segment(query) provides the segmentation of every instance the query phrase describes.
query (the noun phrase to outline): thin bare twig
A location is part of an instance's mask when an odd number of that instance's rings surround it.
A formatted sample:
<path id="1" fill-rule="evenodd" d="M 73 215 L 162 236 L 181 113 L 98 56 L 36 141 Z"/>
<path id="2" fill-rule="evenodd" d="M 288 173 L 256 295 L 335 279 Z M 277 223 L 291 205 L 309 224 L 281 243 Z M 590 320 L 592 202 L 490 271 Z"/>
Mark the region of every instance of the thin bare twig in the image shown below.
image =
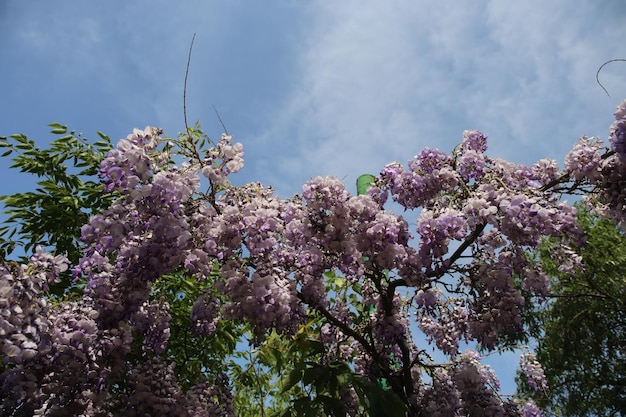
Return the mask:
<path id="1" fill-rule="evenodd" d="M 189 135 L 189 129 L 187 119 L 186 104 L 186 100 L 187 82 L 188 76 L 193 44 L 195 39 L 196 33 L 194 33 L 192 39 L 189 50 L 188 57 L 184 81 L 183 102 L 184 121 L 187 135 Z"/>
<path id="2" fill-rule="evenodd" d="M 597 82 L 608 96 L 610 97 L 610 95 L 606 89 L 601 83 L 599 80 L 599 74 L 603 67 L 608 64 L 610 63 L 619 61 L 626 62 L 626 59 L 620 58 L 618 59 L 613 59 L 605 62 L 597 71 L 596 76 L 596 80 Z"/>
<path id="3" fill-rule="evenodd" d="M 214 104 L 213 106 L 214 110 L 221 124 L 223 129 L 224 129 L 224 133 L 227 135 L 229 135 L 229 134 L 215 106 Z"/>

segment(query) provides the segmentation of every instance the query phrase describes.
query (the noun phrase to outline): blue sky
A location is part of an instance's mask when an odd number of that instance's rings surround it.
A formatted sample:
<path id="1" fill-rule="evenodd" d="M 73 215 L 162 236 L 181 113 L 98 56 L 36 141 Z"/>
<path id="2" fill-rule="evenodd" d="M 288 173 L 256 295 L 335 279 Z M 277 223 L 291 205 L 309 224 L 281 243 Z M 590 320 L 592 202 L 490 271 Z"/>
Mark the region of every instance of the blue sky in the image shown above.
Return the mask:
<path id="1" fill-rule="evenodd" d="M 183 129 L 183 84 L 190 41 L 196 32 L 188 82 L 187 109 L 189 123 L 199 121 L 210 136 L 218 139 L 222 129 L 212 107 L 216 106 L 230 134 L 245 145 L 246 165 L 237 182 L 259 181 L 272 185 L 285 197 L 297 192 L 310 176 L 333 175 L 343 178 L 351 191 L 360 173 L 377 173 L 389 161 L 405 162 L 426 146 L 449 151 L 461 140 L 463 129 L 480 129 L 489 136 L 489 154 L 528 164 L 546 156 L 562 162 L 564 155 L 580 135 L 606 137 L 615 105 L 626 96 L 626 63 L 608 64 L 599 76 L 612 97 L 608 97 L 595 82 L 596 69 L 607 60 L 626 57 L 626 4 L 623 0 L 429 1 L 262 1 L 149 0 L 93 2 L 32 0 L 0 0 L 0 136 L 23 132 L 43 145 L 51 139 L 46 124 L 57 121 L 94 139 L 99 129 L 117 141 L 137 127 L 159 126 L 172 136 Z M 0 160 L 1 194 L 21 191 L 31 183 L 7 170 L 8 161 Z M 508 359 L 500 361 L 498 368 L 506 367 Z"/>

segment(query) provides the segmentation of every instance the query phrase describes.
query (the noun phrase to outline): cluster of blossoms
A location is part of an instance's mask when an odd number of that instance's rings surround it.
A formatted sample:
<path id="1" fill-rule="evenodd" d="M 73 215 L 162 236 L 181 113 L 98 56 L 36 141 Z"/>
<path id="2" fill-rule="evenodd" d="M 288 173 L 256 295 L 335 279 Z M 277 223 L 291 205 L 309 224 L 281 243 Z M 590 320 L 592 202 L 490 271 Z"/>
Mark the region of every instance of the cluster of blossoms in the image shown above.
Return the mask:
<path id="1" fill-rule="evenodd" d="M 109 393 L 104 389 L 106 382 L 123 367 L 124 358 L 129 352 L 132 339 L 130 326 L 124 323 L 113 329 L 103 330 L 98 328 L 97 320 L 99 313 L 93 309 L 91 301 L 88 297 L 79 301 L 71 301 L 50 306 L 46 300 L 46 292 L 49 284 L 57 281 L 60 274 L 68 269 L 68 261 L 62 256 L 51 256 L 38 248 L 27 265 L 2 267 L 0 306 L 0 346 L 3 353 L 3 368 L 0 374 L 0 387 L 2 394 L 0 405 L 0 415 L 56 415 L 74 406 L 76 410 L 97 409 L 109 399 Z"/>
<path id="2" fill-rule="evenodd" d="M 106 158 L 101 165 L 100 170 L 100 176 L 107 190 L 111 191 L 115 190 L 119 192 L 129 191 L 135 188 L 139 183 L 148 179 L 154 167 L 154 162 L 150 155 L 155 150 L 158 143 L 158 135 L 161 133 L 159 129 L 147 127 L 144 131 L 135 128 L 132 134 L 123 139 L 118 142 L 117 149 L 111 150 Z"/>
<path id="3" fill-rule="evenodd" d="M 143 344 L 142 349 L 144 354 L 153 355 L 161 355 L 164 351 L 170 335 L 170 331 L 169 322 L 171 318 L 169 311 L 169 305 L 165 302 L 158 302 L 154 301 L 150 303 L 144 303 L 132 319 L 133 328 L 143 334 Z"/>
<path id="4" fill-rule="evenodd" d="M 53 415 L 70 406 L 77 415 L 105 416 L 128 415 L 234 415 L 232 393 L 224 369 L 209 369 L 205 364 L 194 381 L 180 381 L 168 350 L 172 323 L 175 307 L 158 292 L 162 276 L 196 280 L 203 292 L 181 290 L 175 296 L 190 297 L 189 334 L 198 345 L 214 339 L 222 321 L 250 326 L 252 344 L 261 345 L 268 334 L 290 337 L 304 327 L 319 323 L 317 339 L 325 345 L 322 363 L 349 362 L 358 376 L 384 382 L 406 404 L 410 415 L 482 415 L 505 416 L 540 415 L 534 403 L 516 404 L 498 396 L 498 381 L 474 351 L 459 352 L 460 345 L 472 342 L 489 351 L 521 333 L 527 294 L 541 299 L 549 293 L 549 281 L 541 266 L 527 256 L 546 236 L 554 240 L 556 250 L 564 256 L 585 239 L 576 223 L 576 209 L 560 199 L 564 192 L 590 192 L 610 216 L 624 219 L 626 101 L 619 105 L 610 133 L 611 152 L 604 154 L 600 140 L 583 137 L 567 156 L 563 173 L 555 161 L 541 160 L 531 167 L 487 157 L 487 137 L 477 130 L 465 131 L 462 143 L 450 154 L 433 148 L 422 151 L 404 167 L 396 162 L 384 168 L 366 195 L 353 196 L 337 178 L 313 178 L 303 186 L 302 194 L 286 200 L 275 196 L 272 189 L 255 183 L 234 188 L 227 178 L 243 167 L 243 147 L 226 135 L 205 152 L 190 148 L 192 140 L 179 145 L 186 162 L 175 166 L 159 129 L 136 130 L 120 142 L 101 163 L 100 176 L 107 190 L 120 197 L 83 227 L 84 256 L 72 272 L 87 282 L 82 299 L 47 306 L 46 287 L 68 268 L 67 260 L 37 251 L 29 265 L 0 265 L 0 348 L 3 360 L 0 377 L 0 411 L 21 407 L 39 415 Z M 436 365 L 410 333 L 415 321 L 429 343 L 447 355 L 448 362 Z M 532 356 L 525 355 L 521 367 L 534 390 L 546 390 L 541 369 Z M 355 415 L 359 406 L 355 387 L 345 386 L 340 390 L 348 412 Z M 388 199 L 407 210 L 415 210 L 416 226 L 385 208 Z M 581 267 L 575 258 L 567 268 Z M 208 180 L 208 191 L 199 190 Z M 328 282 L 331 275 L 343 278 Z"/>
<path id="5" fill-rule="evenodd" d="M 195 336 L 210 336 L 215 333 L 219 319 L 219 306 L 214 297 L 206 296 L 201 296 L 195 301 L 191 312 L 192 330 Z"/>
<path id="6" fill-rule="evenodd" d="M 615 118 L 615 122 L 610 127 L 610 133 L 609 140 L 612 149 L 623 162 L 626 157 L 626 100 L 623 100 L 617 107 L 614 114 Z"/>
<path id="7" fill-rule="evenodd" d="M 28 265 L 9 264 L 0 266 L 1 278 L 0 287 L 0 331 L 3 336 L 0 340 L 0 350 L 6 358 L 16 363 L 20 363 L 36 356 L 49 325 L 46 320 L 48 305 L 44 297 L 49 285 L 57 280 L 60 273 L 68 268 L 68 261 L 61 256 L 53 257 L 45 253 L 39 246 Z"/>
<path id="8" fill-rule="evenodd" d="M 595 212 L 611 218 L 623 227 L 626 214 L 626 114 L 626 100 L 623 100 L 616 108 L 614 113 L 615 119 L 609 129 L 609 140 L 611 152 L 605 152 L 601 139 L 582 137 L 566 157 L 566 171 L 582 182 L 589 182 L 594 188 L 593 192 L 585 196 L 591 207 Z"/>
<path id="9" fill-rule="evenodd" d="M 209 149 L 206 153 L 202 170 L 202 174 L 217 186 L 222 186 L 227 184 L 229 175 L 238 171 L 244 166 L 243 154 L 243 146 L 239 143 L 232 144 L 232 137 L 224 134 L 221 138 L 216 147 Z"/>
<path id="10" fill-rule="evenodd" d="M 548 388 L 543 369 L 541 365 L 537 360 L 536 356 L 532 353 L 524 353 L 520 359 L 520 367 L 527 381 L 527 384 L 535 391 L 546 391 Z"/>

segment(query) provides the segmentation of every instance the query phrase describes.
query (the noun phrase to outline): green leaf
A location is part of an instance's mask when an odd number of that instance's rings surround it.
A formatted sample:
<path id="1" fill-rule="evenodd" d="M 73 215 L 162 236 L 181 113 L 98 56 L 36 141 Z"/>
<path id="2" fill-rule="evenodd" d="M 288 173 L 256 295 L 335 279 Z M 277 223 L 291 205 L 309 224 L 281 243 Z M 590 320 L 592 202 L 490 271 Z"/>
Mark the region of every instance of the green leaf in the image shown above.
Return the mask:
<path id="1" fill-rule="evenodd" d="M 14 134 L 9 136 L 13 139 L 14 139 L 18 142 L 23 143 L 27 143 L 28 141 L 27 136 L 23 134 Z"/>
<path id="2" fill-rule="evenodd" d="M 376 177 L 370 174 L 363 174 L 357 178 L 356 184 L 357 188 L 357 195 L 360 195 L 367 194 L 367 191 L 370 187 L 375 181 Z"/>
<path id="3" fill-rule="evenodd" d="M 56 134 L 66 134 L 67 132 L 67 126 L 59 124 L 60 123 L 52 123 L 48 125 L 48 126 L 52 128 L 51 133 Z"/>
<path id="4" fill-rule="evenodd" d="M 287 379 L 287 380 L 283 386 L 282 391 L 280 392 L 284 393 L 288 391 L 303 379 L 304 371 L 302 368 L 298 367 L 292 370 L 291 370 Z"/>
<path id="5" fill-rule="evenodd" d="M 94 146 L 104 148 L 111 148 L 111 146 L 110 142 L 102 141 L 96 141 L 95 143 L 94 141 Z"/>
<path id="6" fill-rule="evenodd" d="M 62 143 L 64 144 L 70 141 L 73 137 L 72 133 L 67 135 L 63 136 L 55 140 L 55 142 Z"/>
<path id="7" fill-rule="evenodd" d="M 307 385 L 311 385 L 315 380 L 319 383 L 325 382 L 324 380 L 326 376 L 322 372 L 326 370 L 324 367 L 313 364 L 308 364 L 312 367 L 307 367 L 304 372 L 302 376 L 302 380 L 303 384 Z"/>
<path id="8" fill-rule="evenodd" d="M 107 135 L 100 131 L 97 131 L 98 136 L 104 140 L 109 143 L 111 142 L 111 138 Z"/>

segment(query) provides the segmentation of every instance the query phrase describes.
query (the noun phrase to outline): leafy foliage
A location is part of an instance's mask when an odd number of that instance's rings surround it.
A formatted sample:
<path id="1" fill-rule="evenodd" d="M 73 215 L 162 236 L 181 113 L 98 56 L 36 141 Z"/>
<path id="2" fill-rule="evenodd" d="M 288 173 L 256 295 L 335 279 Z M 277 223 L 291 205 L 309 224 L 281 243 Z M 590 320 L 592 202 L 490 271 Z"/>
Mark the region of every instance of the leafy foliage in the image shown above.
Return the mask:
<path id="1" fill-rule="evenodd" d="M 57 136 L 45 150 L 35 146 L 35 141 L 21 134 L 15 134 L 8 137 L 0 137 L 0 147 L 5 149 L 2 157 L 12 155 L 13 164 L 10 166 L 22 172 L 35 175 L 38 179 L 35 190 L 0 197 L 9 217 L 0 229 L 0 259 L 7 259 L 19 246 L 27 256 L 38 245 L 54 248 L 57 253 L 65 253 L 72 262 L 77 262 L 81 255 L 81 246 L 78 240 L 80 229 L 88 220 L 91 214 L 99 212 L 110 204 L 115 195 L 102 193 L 103 187 L 97 179 L 99 165 L 112 145 L 109 137 L 99 131 L 100 140 L 91 143 L 88 139 L 73 131 L 68 132 L 67 127 L 53 122 L 51 133 Z"/>
<path id="2" fill-rule="evenodd" d="M 535 332 L 540 333 L 537 349 L 537 357 L 544 367 L 549 388 L 535 399 L 539 404 L 551 409 L 556 415 L 573 416 L 602 415 L 626 415 L 626 363 L 623 358 L 626 351 L 626 235 L 610 220 L 592 215 L 580 205 L 579 220 L 587 235 L 586 244 L 575 248 L 575 256 L 582 256 L 584 269 L 572 274 L 563 272 L 564 261 L 553 255 L 553 242 L 545 241 L 540 252 L 544 270 L 552 276 L 551 297 L 545 308 L 536 312 Z"/>

